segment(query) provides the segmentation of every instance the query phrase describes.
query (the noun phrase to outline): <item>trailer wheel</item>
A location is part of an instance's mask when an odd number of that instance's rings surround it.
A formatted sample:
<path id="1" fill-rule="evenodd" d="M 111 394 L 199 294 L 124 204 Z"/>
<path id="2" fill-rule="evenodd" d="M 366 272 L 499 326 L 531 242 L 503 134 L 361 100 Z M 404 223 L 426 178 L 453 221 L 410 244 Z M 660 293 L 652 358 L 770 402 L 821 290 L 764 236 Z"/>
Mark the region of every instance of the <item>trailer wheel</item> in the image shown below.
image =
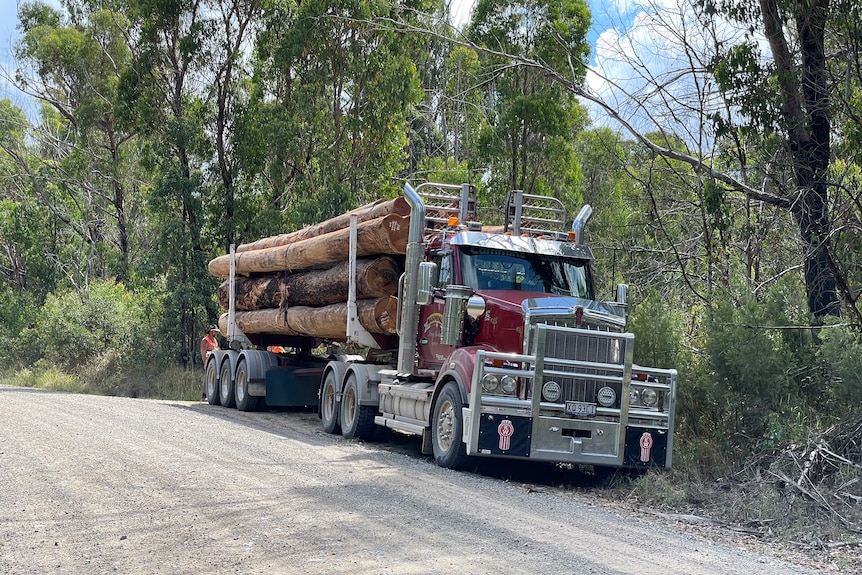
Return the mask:
<path id="1" fill-rule="evenodd" d="M 342 397 L 340 414 L 342 434 L 346 438 L 359 438 L 367 441 L 373 438 L 375 431 L 374 417 L 376 413 L 375 406 L 364 406 L 359 403 L 358 383 L 356 374 L 351 373 L 346 380 Z"/>
<path id="2" fill-rule="evenodd" d="M 241 411 L 256 411 L 259 406 L 259 397 L 249 395 L 248 389 L 249 385 L 248 380 L 248 368 L 245 360 L 240 360 L 237 367 L 234 388 L 237 409 Z"/>
<path id="3" fill-rule="evenodd" d="M 215 359 L 211 359 L 207 364 L 204 378 L 206 398 L 209 405 L 220 405 L 219 386 L 219 379 L 217 362 Z"/>
<path id="4" fill-rule="evenodd" d="M 219 396 L 221 405 L 225 407 L 231 408 L 236 406 L 234 392 L 234 385 L 231 376 L 231 367 L 229 361 L 224 361 L 221 368 L 219 382 Z"/>
<path id="5" fill-rule="evenodd" d="M 340 407 L 336 394 L 336 376 L 334 370 L 329 370 L 326 374 L 322 386 L 320 400 L 320 413 L 324 431 L 331 434 L 339 433 L 341 431 L 338 419 Z"/>
<path id="6" fill-rule="evenodd" d="M 463 469 L 467 464 L 469 459 L 466 453 L 466 447 L 462 440 L 462 433 L 463 427 L 462 412 L 463 402 L 457 386 L 454 382 L 448 382 L 443 388 L 435 404 L 431 423 L 432 431 L 432 446 L 435 459 L 438 465 L 451 469 Z"/>

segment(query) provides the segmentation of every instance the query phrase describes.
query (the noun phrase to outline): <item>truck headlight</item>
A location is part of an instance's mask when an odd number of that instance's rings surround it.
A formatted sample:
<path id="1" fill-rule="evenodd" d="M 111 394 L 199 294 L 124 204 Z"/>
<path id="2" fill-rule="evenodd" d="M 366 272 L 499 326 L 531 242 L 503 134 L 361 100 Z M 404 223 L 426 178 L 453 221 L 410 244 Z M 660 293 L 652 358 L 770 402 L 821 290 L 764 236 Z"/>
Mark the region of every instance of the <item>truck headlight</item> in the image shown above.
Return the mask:
<path id="1" fill-rule="evenodd" d="M 640 390 L 636 388 L 632 387 L 630 390 L 630 398 L 629 400 L 630 406 L 636 406 L 640 404 Z"/>
<path id="2" fill-rule="evenodd" d="M 517 386 L 517 381 L 515 377 L 508 375 L 503 375 L 500 381 L 500 386 L 503 392 L 511 395 L 515 393 Z"/>
<path id="3" fill-rule="evenodd" d="M 553 381 L 548 381 L 543 384 L 542 389 L 542 395 L 545 401 L 552 403 L 558 402 L 561 396 L 561 387 L 557 382 Z"/>
<path id="4" fill-rule="evenodd" d="M 597 401 L 601 406 L 606 407 L 611 407 L 616 401 L 616 393 L 614 389 L 608 386 L 604 386 L 598 390 L 597 395 Z"/>
<path id="5" fill-rule="evenodd" d="M 485 374 L 482 379 L 482 388 L 484 392 L 489 393 L 493 393 L 497 391 L 499 385 L 499 381 L 495 374 Z"/>
<path id="6" fill-rule="evenodd" d="M 655 390 L 650 388 L 647 388 L 642 390 L 640 395 L 642 404 L 648 407 L 656 407 L 658 400 L 658 394 Z"/>

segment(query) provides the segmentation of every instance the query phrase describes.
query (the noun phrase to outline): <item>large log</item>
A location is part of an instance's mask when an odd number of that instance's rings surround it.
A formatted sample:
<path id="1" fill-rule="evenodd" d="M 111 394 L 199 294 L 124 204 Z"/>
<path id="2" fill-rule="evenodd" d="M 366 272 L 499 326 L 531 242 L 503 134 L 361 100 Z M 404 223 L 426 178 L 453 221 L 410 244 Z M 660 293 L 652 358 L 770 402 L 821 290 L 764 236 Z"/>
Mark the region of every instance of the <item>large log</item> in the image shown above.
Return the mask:
<path id="1" fill-rule="evenodd" d="M 347 228 L 350 224 L 350 216 L 356 214 L 358 223 L 384 217 L 390 214 L 405 216 L 410 215 L 410 206 L 403 197 L 390 200 L 380 200 L 335 217 L 316 225 L 306 227 L 297 231 L 261 239 L 249 244 L 243 244 L 236 248 L 237 253 L 248 251 L 284 246 L 341 229 Z"/>
<path id="2" fill-rule="evenodd" d="M 347 301 L 349 285 L 349 263 L 345 261 L 325 270 L 316 270 L 294 273 L 280 272 L 276 274 L 249 278 L 237 278 L 235 282 L 235 309 L 242 311 L 293 306 L 320 306 Z M 357 260 L 356 279 L 356 299 L 368 299 L 396 294 L 400 268 L 393 258 L 385 256 L 373 260 L 367 259 Z M 218 289 L 219 304 L 226 310 L 229 306 L 229 281 L 225 280 Z"/>
<path id="3" fill-rule="evenodd" d="M 278 334 L 290 336 L 304 336 L 337 341 L 346 341 L 347 304 L 345 302 L 317 308 L 302 306 L 290 307 L 284 310 L 278 309 L 268 309 L 235 312 L 238 329 L 248 334 Z M 357 301 L 357 305 L 360 324 L 371 333 L 391 335 L 395 333 L 395 323 L 398 300 L 392 297 Z M 227 314 L 223 314 L 218 322 L 222 333 L 228 333 Z"/>
<path id="4" fill-rule="evenodd" d="M 347 260 L 349 252 L 349 227 L 284 246 L 242 252 L 235 256 L 237 274 L 244 275 L 259 273 L 302 270 Z M 357 224 L 357 257 L 385 254 L 406 254 L 406 248 L 410 216 L 391 215 Z M 230 255 L 222 255 L 210 261 L 208 268 L 211 275 L 224 278 L 229 276 Z"/>

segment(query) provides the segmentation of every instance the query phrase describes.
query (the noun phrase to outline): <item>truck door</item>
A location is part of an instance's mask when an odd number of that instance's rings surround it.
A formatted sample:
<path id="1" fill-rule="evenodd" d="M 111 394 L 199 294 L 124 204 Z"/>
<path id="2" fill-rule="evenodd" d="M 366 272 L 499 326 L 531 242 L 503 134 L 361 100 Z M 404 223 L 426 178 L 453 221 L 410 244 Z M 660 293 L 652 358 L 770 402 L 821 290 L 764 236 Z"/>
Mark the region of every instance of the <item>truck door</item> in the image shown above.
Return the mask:
<path id="1" fill-rule="evenodd" d="M 451 351 L 452 347 L 441 343 L 444 300 L 440 295 L 435 295 L 434 303 L 420 307 L 418 334 L 418 349 L 420 368 L 425 369 L 439 369 Z M 453 273 L 451 252 L 438 251 L 431 254 L 431 261 L 437 264 L 439 272 L 439 287 L 444 287 L 451 283 Z"/>

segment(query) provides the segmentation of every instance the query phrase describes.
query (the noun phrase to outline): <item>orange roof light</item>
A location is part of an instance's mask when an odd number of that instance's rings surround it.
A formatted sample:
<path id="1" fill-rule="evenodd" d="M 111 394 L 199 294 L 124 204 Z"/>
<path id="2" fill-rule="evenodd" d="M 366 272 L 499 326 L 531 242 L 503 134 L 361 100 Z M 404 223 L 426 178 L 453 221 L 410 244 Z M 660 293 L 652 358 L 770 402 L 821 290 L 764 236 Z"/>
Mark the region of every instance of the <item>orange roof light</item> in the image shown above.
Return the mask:
<path id="1" fill-rule="evenodd" d="M 448 219 L 448 226 L 451 227 L 457 227 L 459 223 L 459 220 L 457 216 L 450 216 Z"/>
<path id="2" fill-rule="evenodd" d="M 575 231 L 569 231 L 567 232 L 568 240 L 572 242 L 577 242 L 577 235 Z"/>

